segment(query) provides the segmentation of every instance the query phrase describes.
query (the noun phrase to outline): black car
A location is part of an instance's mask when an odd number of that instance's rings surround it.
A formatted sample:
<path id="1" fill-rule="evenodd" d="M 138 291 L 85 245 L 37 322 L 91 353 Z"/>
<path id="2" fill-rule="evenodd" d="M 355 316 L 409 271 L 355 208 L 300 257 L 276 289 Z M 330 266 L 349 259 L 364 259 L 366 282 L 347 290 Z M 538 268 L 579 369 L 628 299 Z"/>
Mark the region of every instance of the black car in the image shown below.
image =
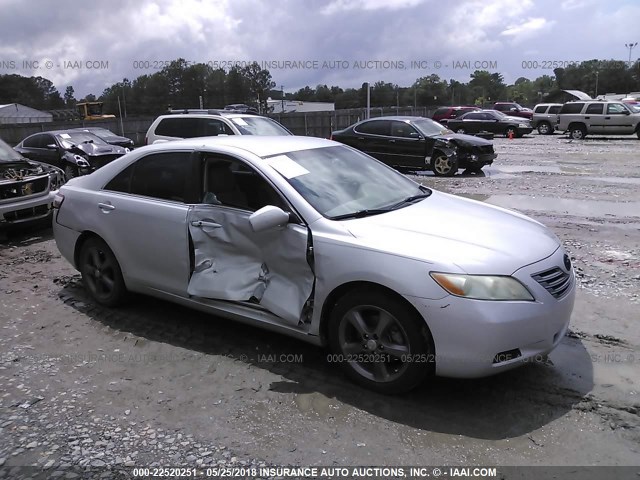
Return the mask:
<path id="1" fill-rule="evenodd" d="M 128 152 L 122 147 L 108 144 L 99 137 L 91 133 L 71 129 L 69 130 L 60 130 L 34 134 L 21 141 L 14 149 L 27 158 L 56 166 L 64 170 L 67 178 L 88 174 Z"/>
<path id="2" fill-rule="evenodd" d="M 331 138 L 336 141 L 352 146 L 399 170 L 420 170 L 431 169 L 438 176 L 453 176 L 460 167 L 470 171 L 480 171 L 484 165 L 490 165 L 496 157 L 492 142 L 472 136 L 456 134 L 434 121 L 423 117 L 399 116 L 391 116 L 371 119 L 359 122 L 343 130 L 333 132 Z"/>
<path id="3" fill-rule="evenodd" d="M 132 150 L 134 146 L 134 141 L 126 137 L 120 136 L 105 128 L 101 127 L 82 127 L 84 128 L 73 129 L 79 131 L 83 131 L 91 133 L 99 137 L 109 144 L 123 147 Z"/>
<path id="4" fill-rule="evenodd" d="M 469 112 L 457 118 L 449 120 L 447 126 L 455 132 L 473 134 L 485 131 L 506 136 L 521 137 L 532 132 L 533 128 L 529 120 L 520 117 L 508 116 L 496 110 L 484 110 L 477 112 Z"/>

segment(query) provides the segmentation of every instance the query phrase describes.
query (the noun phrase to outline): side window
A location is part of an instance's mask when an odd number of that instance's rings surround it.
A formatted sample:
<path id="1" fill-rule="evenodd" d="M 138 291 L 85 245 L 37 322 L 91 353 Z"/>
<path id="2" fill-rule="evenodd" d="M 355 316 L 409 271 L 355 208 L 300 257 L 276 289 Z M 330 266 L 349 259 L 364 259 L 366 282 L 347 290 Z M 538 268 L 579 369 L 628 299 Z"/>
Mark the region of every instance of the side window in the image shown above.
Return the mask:
<path id="1" fill-rule="evenodd" d="M 495 106 L 495 110 L 502 111 L 506 111 L 510 109 L 510 105 L 506 104 L 499 104 Z"/>
<path id="2" fill-rule="evenodd" d="M 564 104 L 560 110 L 559 114 L 576 114 L 580 113 L 584 105 L 584 103 L 578 102 L 574 103 L 568 103 Z"/>
<path id="3" fill-rule="evenodd" d="M 375 120 L 366 122 L 356 127 L 356 131 L 363 133 L 381 135 L 389 135 L 390 127 L 390 122 L 382 120 Z"/>
<path id="4" fill-rule="evenodd" d="M 224 135 L 233 135 L 234 133 L 227 124 L 220 120 L 207 118 L 199 119 L 200 128 L 199 132 L 199 136 L 215 136 L 223 134 Z"/>
<path id="5" fill-rule="evenodd" d="M 604 104 L 600 103 L 593 103 L 588 105 L 586 109 L 585 114 L 602 114 L 603 110 Z"/>
<path id="6" fill-rule="evenodd" d="M 449 108 L 439 108 L 434 112 L 434 116 L 437 116 L 446 114 L 449 110 Z"/>
<path id="7" fill-rule="evenodd" d="M 190 152 L 167 152 L 165 153 L 153 154 L 143 157 L 135 162 L 131 176 L 129 193 L 133 194 L 173 201 L 184 202 L 187 196 L 186 192 L 191 170 Z"/>
<path id="8" fill-rule="evenodd" d="M 203 177 L 204 181 L 202 203 L 227 206 L 251 211 L 255 211 L 267 205 L 277 206 L 286 211 L 291 210 L 279 194 L 263 177 L 250 167 L 235 159 L 219 157 L 209 157 L 205 159 Z"/>
<path id="9" fill-rule="evenodd" d="M 37 134 L 27 138 L 23 143 L 24 148 L 41 148 L 40 146 L 41 142 L 41 138 L 45 136 L 41 134 Z"/>
<path id="10" fill-rule="evenodd" d="M 135 164 L 132 164 L 126 168 L 113 178 L 103 189 L 106 190 L 118 192 L 128 193 L 130 192 L 131 180 L 132 175 Z"/>
<path id="11" fill-rule="evenodd" d="M 539 106 L 535 107 L 534 112 L 535 113 L 540 114 L 545 113 L 547 106 L 541 105 L 543 106 Z"/>
<path id="12" fill-rule="evenodd" d="M 399 121 L 391 121 L 391 136 L 398 137 L 413 138 L 417 138 L 421 135 L 409 124 L 405 122 Z"/>
<path id="13" fill-rule="evenodd" d="M 560 110 L 561 106 L 557 105 L 550 107 L 548 113 L 551 114 L 557 114 Z"/>
<path id="14" fill-rule="evenodd" d="M 178 117 L 173 118 L 166 118 L 162 119 L 156 128 L 155 133 L 157 135 L 184 138 L 191 138 L 200 136 L 198 128 L 200 119 L 196 118 Z"/>
<path id="15" fill-rule="evenodd" d="M 628 110 L 621 104 L 617 103 L 607 104 L 607 114 L 624 114 L 628 112 Z"/>
<path id="16" fill-rule="evenodd" d="M 483 118 L 483 114 L 477 113 L 471 113 L 469 114 L 464 116 L 463 120 L 479 120 Z"/>

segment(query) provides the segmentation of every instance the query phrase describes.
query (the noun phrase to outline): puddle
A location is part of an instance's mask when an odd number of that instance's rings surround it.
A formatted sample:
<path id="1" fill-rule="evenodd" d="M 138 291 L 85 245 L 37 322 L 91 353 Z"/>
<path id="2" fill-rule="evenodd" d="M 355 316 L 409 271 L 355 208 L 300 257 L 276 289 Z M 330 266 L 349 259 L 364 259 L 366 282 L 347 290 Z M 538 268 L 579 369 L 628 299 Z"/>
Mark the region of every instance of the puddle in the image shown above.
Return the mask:
<path id="1" fill-rule="evenodd" d="M 463 197 L 481 201 L 501 207 L 518 210 L 528 210 L 549 212 L 588 217 L 601 217 L 605 216 L 624 217 L 640 217 L 640 202 L 621 202 L 567 199 L 551 197 L 536 197 L 520 195 L 495 195 L 459 194 Z"/>

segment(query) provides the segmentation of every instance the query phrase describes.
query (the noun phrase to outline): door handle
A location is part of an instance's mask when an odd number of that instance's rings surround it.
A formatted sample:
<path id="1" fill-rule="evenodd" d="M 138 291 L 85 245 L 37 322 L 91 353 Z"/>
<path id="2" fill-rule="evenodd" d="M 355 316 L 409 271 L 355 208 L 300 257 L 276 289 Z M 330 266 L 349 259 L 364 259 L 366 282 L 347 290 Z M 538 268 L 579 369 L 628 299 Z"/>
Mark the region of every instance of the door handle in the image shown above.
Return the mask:
<path id="1" fill-rule="evenodd" d="M 392 139 L 391 140 L 390 138 L 389 143 L 396 143 L 396 140 Z"/>
<path id="2" fill-rule="evenodd" d="M 191 222 L 191 226 L 198 227 L 220 228 L 223 226 L 219 224 L 214 222 L 209 221 L 195 220 Z"/>
<path id="3" fill-rule="evenodd" d="M 585 116 L 585 119 L 590 119 L 590 117 L 589 116 Z"/>
<path id="4" fill-rule="evenodd" d="M 98 208 L 104 212 L 105 213 L 115 210 L 116 207 L 110 203 L 98 203 Z"/>
<path id="5" fill-rule="evenodd" d="M 608 120 L 612 118 L 608 116 L 604 118 Z"/>

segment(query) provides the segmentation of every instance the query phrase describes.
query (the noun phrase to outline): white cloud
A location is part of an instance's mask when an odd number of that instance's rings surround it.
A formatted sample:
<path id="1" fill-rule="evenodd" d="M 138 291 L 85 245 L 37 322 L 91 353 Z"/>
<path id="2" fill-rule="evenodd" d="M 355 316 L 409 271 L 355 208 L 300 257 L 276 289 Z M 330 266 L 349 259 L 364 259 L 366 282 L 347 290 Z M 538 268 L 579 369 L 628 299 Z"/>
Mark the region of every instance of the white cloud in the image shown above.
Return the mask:
<path id="1" fill-rule="evenodd" d="M 378 10 L 382 9 L 391 10 L 395 10 L 413 7 L 418 5 L 424 1 L 422 0 L 334 0 L 320 11 L 324 14 L 329 15 L 346 11 Z"/>
<path id="2" fill-rule="evenodd" d="M 550 22 L 541 17 L 527 19 L 526 21 L 516 25 L 511 25 L 501 32 L 501 35 L 506 36 L 520 37 L 525 36 L 530 36 L 531 34 L 540 30 L 549 28 L 554 22 Z"/>

